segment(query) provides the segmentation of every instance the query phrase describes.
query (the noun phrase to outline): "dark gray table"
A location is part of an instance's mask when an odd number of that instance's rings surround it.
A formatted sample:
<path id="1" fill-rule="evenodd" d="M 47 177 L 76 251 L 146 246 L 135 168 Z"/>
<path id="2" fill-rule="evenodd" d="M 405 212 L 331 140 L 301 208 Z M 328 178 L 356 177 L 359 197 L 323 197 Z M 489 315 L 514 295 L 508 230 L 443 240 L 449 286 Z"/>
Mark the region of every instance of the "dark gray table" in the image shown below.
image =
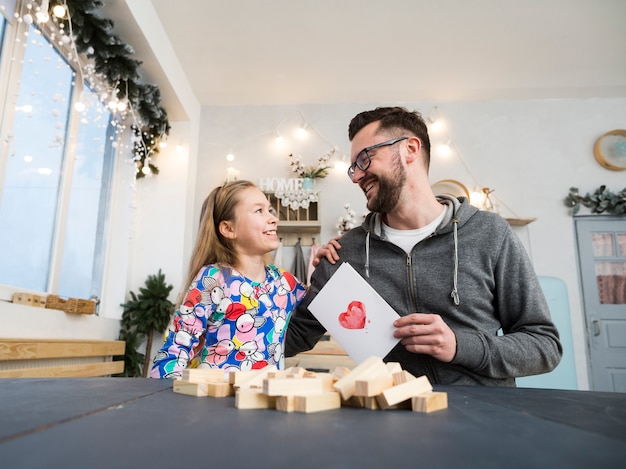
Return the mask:
<path id="1" fill-rule="evenodd" d="M 234 398 L 199 398 L 173 393 L 170 382 L 148 379 L 91 378 L 87 379 L 0 379 L 0 466 L 8 468 L 126 468 L 195 467 L 248 468 L 390 468 L 399 467 L 444 468 L 448 467 L 519 468 L 626 467 L 626 394 L 553 390 L 439 386 L 435 388 L 448 393 L 449 409 L 431 414 L 420 414 L 405 410 L 375 411 L 345 407 L 337 410 L 309 414 L 280 412 L 273 410 L 239 410 L 234 407 Z"/>

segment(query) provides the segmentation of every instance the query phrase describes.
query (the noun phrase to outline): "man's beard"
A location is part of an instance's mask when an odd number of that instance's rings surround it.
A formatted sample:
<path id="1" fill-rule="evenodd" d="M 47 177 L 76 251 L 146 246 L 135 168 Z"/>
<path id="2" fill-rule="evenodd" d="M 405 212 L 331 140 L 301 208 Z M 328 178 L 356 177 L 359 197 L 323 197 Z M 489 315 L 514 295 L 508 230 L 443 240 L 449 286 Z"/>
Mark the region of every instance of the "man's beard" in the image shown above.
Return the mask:
<path id="1" fill-rule="evenodd" d="M 402 166 L 399 153 L 395 153 L 392 163 L 392 172 L 390 177 L 386 176 L 378 176 L 378 194 L 374 197 L 368 200 L 367 207 L 370 211 L 375 212 L 388 213 L 394 209 L 398 202 L 404 185 L 406 181 L 406 171 Z"/>

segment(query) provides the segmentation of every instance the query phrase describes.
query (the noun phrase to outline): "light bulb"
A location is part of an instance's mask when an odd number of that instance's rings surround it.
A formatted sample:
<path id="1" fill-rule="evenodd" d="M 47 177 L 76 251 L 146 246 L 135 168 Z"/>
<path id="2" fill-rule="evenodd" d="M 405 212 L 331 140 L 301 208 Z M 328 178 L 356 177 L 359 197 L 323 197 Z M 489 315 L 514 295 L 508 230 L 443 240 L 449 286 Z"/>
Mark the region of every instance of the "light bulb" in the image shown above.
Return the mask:
<path id="1" fill-rule="evenodd" d="M 37 11 L 36 15 L 35 15 L 39 23 L 46 23 L 49 19 L 48 9 L 49 5 L 49 0 L 42 0 L 39 11 Z"/>
<path id="2" fill-rule="evenodd" d="M 167 141 L 165 140 L 161 140 L 159 143 L 159 147 L 162 148 L 166 148 L 167 146 Z"/>
<path id="3" fill-rule="evenodd" d="M 437 119 L 431 123 L 430 130 L 436 132 L 440 130 L 441 130 L 442 126 L 443 126 L 441 120 Z"/>
<path id="4" fill-rule="evenodd" d="M 232 152 L 232 151 L 226 155 L 227 162 L 228 161 L 234 161 L 235 157 L 235 156 Z"/>
<path id="5" fill-rule="evenodd" d="M 446 142 L 446 143 L 440 145 L 439 147 L 439 151 L 440 155 L 445 156 L 449 156 L 451 152 L 451 149 L 449 143 Z"/>
<path id="6" fill-rule="evenodd" d="M 306 138 L 307 134 L 308 134 L 306 129 L 304 125 L 296 130 L 296 136 L 299 138 Z"/>
<path id="7" fill-rule="evenodd" d="M 65 6 L 60 4 L 56 4 L 53 8 L 52 11 L 54 15 L 55 16 L 60 19 L 64 18 L 65 16 L 66 10 Z"/>
<path id="8" fill-rule="evenodd" d="M 178 144 L 176 147 L 176 151 L 179 153 L 183 152 L 184 150 L 184 146 L 182 144 Z"/>
<path id="9" fill-rule="evenodd" d="M 126 110 L 127 108 L 127 104 L 125 101 L 121 101 L 119 102 L 118 102 L 116 107 L 118 111 L 122 112 Z"/>

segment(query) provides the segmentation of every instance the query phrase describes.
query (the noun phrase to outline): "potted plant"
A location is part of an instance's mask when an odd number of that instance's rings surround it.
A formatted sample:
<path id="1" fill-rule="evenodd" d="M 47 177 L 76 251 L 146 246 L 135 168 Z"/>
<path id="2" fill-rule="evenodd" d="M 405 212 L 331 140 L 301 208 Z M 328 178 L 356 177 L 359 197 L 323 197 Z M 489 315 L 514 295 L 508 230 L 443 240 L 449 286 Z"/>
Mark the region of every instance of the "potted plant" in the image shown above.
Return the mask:
<path id="1" fill-rule="evenodd" d="M 302 162 L 302 157 L 298 155 L 289 154 L 291 170 L 298 175 L 298 177 L 303 178 L 303 184 L 302 189 L 309 190 L 313 189 L 315 179 L 320 178 L 325 178 L 328 174 L 328 170 L 330 166 L 329 160 L 337 150 L 334 146 L 329 152 L 319 157 L 318 162 L 316 166 L 310 165 L 305 166 Z"/>
<path id="2" fill-rule="evenodd" d="M 157 275 L 149 275 L 143 287 L 139 289 L 139 295 L 130 290 L 130 300 L 122 305 L 124 309 L 121 322 L 121 327 L 119 339 L 126 341 L 126 349 L 124 357 L 125 369 L 122 376 L 131 377 L 147 377 L 150 364 L 152 345 L 155 332 L 160 334 L 164 332 L 171 320 L 175 305 L 168 299 L 173 286 L 166 283 L 164 275 L 159 268 Z M 138 352 L 138 347 L 146 340 L 145 354 Z"/>

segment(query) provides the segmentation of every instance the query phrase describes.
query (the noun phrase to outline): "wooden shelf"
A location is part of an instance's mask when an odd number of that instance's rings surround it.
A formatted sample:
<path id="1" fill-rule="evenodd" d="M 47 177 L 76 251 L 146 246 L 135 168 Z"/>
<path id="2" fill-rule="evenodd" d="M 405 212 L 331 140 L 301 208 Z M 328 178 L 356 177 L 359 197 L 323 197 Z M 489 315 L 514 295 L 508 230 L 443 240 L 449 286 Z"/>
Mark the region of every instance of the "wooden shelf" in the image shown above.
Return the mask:
<path id="1" fill-rule="evenodd" d="M 525 226 L 535 221 L 538 218 L 506 218 L 506 221 L 512 226 Z"/>
<path id="2" fill-rule="evenodd" d="M 321 230 L 321 225 L 319 221 L 315 220 L 316 221 L 279 221 L 277 229 L 278 233 L 319 233 Z"/>

